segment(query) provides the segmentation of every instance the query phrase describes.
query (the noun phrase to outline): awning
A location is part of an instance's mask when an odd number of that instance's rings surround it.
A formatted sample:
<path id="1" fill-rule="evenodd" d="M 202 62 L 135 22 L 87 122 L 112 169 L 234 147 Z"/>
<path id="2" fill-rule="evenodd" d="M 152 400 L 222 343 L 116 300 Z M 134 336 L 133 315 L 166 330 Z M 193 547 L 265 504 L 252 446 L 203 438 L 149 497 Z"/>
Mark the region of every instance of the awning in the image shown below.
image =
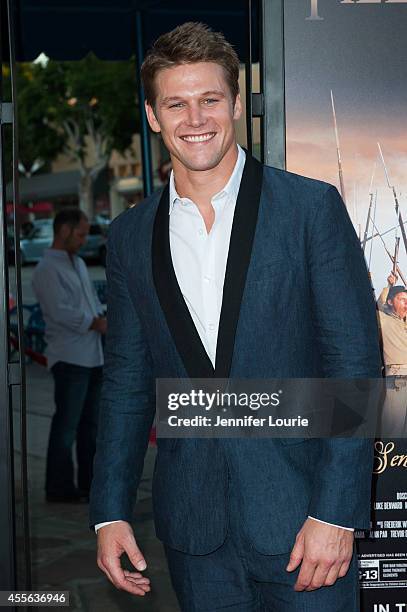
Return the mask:
<path id="1" fill-rule="evenodd" d="M 52 202 L 34 202 L 31 207 L 20 205 L 17 206 L 17 209 L 20 214 L 41 213 L 52 213 L 54 208 Z M 13 203 L 6 203 L 6 212 L 9 216 L 13 211 Z"/>
<path id="2" fill-rule="evenodd" d="M 24 203 L 34 201 L 50 199 L 63 196 L 77 196 L 79 189 L 80 173 L 78 169 L 73 171 L 69 171 L 53 173 L 47 173 L 35 175 L 29 178 L 19 178 L 19 188 L 20 202 Z M 6 196 L 9 201 L 12 196 L 12 186 L 10 182 L 6 189 Z"/>

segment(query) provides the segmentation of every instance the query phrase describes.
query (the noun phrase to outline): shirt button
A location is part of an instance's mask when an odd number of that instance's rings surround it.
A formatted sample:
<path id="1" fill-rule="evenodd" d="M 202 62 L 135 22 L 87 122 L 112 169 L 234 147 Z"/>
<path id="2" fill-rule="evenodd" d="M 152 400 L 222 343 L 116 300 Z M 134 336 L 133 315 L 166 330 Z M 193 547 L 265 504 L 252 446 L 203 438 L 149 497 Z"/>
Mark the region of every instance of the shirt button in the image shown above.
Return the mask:
<path id="1" fill-rule="evenodd" d="M 215 329 L 215 325 L 213 324 L 209 324 L 209 326 L 208 326 L 210 331 L 216 330 Z"/>
<path id="2" fill-rule="evenodd" d="M 205 276 L 204 279 L 205 282 L 208 283 L 209 283 L 211 279 L 209 277 Z"/>
<path id="3" fill-rule="evenodd" d="M 199 235 L 203 235 L 204 234 L 204 230 L 203 229 L 199 229 L 198 232 Z"/>

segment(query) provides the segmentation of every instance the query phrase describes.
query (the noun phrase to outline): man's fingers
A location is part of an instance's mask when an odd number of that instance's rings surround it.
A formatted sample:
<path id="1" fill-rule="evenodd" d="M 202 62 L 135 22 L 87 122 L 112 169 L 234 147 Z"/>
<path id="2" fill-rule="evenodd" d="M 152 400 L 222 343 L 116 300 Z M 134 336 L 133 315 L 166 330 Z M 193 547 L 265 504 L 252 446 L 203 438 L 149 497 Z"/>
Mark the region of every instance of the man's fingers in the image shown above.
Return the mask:
<path id="1" fill-rule="evenodd" d="M 120 590 L 123 590 L 133 595 L 141 596 L 145 596 L 148 591 L 149 593 L 150 587 L 144 587 L 144 585 L 140 586 L 140 587 L 133 584 L 129 581 L 125 581 L 122 587 L 120 587 Z"/>
<path id="2" fill-rule="evenodd" d="M 296 569 L 300 564 L 303 558 L 304 554 L 304 543 L 303 538 L 299 535 L 296 540 L 295 544 L 290 555 L 290 559 L 288 564 L 286 568 L 286 571 L 290 572 Z"/>
<path id="3" fill-rule="evenodd" d="M 316 568 L 311 581 L 305 590 L 308 591 L 312 591 L 321 588 L 325 583 L 327 577 L 331 568 L 331 565 L 319 563 Z"/>
<path id="4" fill-rule="evenodd" d="M 123 543 L 124 548 L 130 561 L 137 570 L 142 571 L 146 569 L 147 565 L 145 560 L 140 550 L 137 545 L 134 537 L 130 536 L 128 540 Z"/>
<path id="5" fill-rule="evenodd" d="M 297 577 L 296 590 L 301 590 L 312 591 L 322 587 L 323 586 L 331 586 L 335 583 L 337 579 L 345 576 L 349 568 L 350 560 L 345 561 L 339 560 L 335 562 L 326 560 L 310 565 L 314 565 L 314 571 L 310 581 L 307 583 L 311 575 L 311 569 L 307 567 L 308 562 L 305 557 L 298 579 Z M 305 572 L 303 572 L 303 567 L 307 568 Z"/>
<path id="6" fill-rule="evenodd" d="M 125 579 L 123 571 L 120 564 L 120 558 L 116 557 L 112 557 L 108 558 L 106 557 L 101 559 L 101 563 L 103 571 L 107 574 L 112 583 L 118 588 L 122 588 L 122 583 L 123 585 Z"/>
<path id="7" fill-rule="evenodd" d="M 130 582 L 138 587 L 139 587 L 146 591 L 151 589 L 150 583 L 145 583 L 140 581 L 140 579 L 134 579 L 130 577 L 129 577 L 125 579 L 129 582 Z"/>
<path id="8" fill-rule="evenodd" d="M 141 575 L 140 573 L 127 571 L 128 570 L 124 570 L 124 574 L 125 578 L 135 583 L 135 584 L 139 584 L 141 585 L 143 584 L 148 585 L 150 584 L 150 580 L 146 577 Z"/>
<path id="9" fill-rule="evenodd" d="M 148 592 L 151 590 L 151 586 L 149 582 L 148 583 L 140 582 L 141 579 L 134 579 L 130 577 L 127 577 L 126 580 L 129 584 L 130 583 L 138 588 L 142 589 L 144 592 Z"/>
<path id="10" fill-rule="evenodd" d="M 148 580 L 147 578 L 143 576 L 140 572 L 135 572 L 127 570 L 124 570 L 124 573 L 126 577 L 139 578 L 143 577 L 144 578 Z"/>
<path id="11" fill-rule="evenodd" d="M 325 580 L 325 585 L 323 586 L 333 586 L 337 580 L 339 575 L 339 571 L 341 567 L 341 562 L 338 562 L 333 565 L 329 571 L 327 576 Z"/>
<path id="12" fill-rule="evenodd" d="M 349 569 L 350 564 L 351 560 L 346 560 L 348 561 L 343 562 L 340 568 L 338 573 L 338 577 L 342 578 L 343 577 L 346 575 Z"/>
<path id="13" fill-rule="evenodd" d="M 302 591 L 306 590 L 309 585 L 311 584 L 317 565 L 316 561 L 311 561 L 305 558 L 302 563 L 300 571 L 296 582 L 294 586 L 294 591 Z"/>
<path id="14" fill-rule="evenodd" d="M 148 592 L 151 590 L 151 586 L 149 581 L 145 578 L 134 578 L 127 576 L 126 581 L 134 585 L 139 588 L 141 588 L 144 592 Z"/>
<path id="15" fill-rule="evenodd" d="M 144 596 L 151 589 L 149 579 L 145 577 L 138 571 L 131 572 L 123 569 L 121 565 L 121 557 L 123 553 L 126 553 L 132 563 L 140 572 L 146 568 L 146 563 L 142 554 L 137 545 L 132 528 L 129 524 L 124 521 L 119 522 L 102 527 L 98 536 L 98 548 L 97 563 L 99 567 L 117 589 L 124 590 L 132 594 Z"/>
<path id="16" fill-rule="evenodd" d="M 119 571 L 111 571 L 112 566 L 110 562 L 105 560 L 105 564 L 102 560 L 99 560 L 98 563 L 99 568 L 103 571 L 110 581 L 117 589 L 124 590 L 132 594 L 140 596 L 144 596 L 146 592 L 150 590 L 150 586 L 146 584 L 136 584 L 132 581 L 126 579 L 123 571 L 119 564 Z"/>

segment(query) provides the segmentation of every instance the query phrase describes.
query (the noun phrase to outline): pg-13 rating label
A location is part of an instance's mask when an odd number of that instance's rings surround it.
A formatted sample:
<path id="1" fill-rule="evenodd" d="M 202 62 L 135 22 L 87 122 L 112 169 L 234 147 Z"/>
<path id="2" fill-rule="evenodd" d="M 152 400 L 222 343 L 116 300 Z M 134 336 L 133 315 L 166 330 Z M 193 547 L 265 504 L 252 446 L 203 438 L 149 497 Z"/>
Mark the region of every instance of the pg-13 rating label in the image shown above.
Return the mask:
<path id="1" fill-rule="evenodd" d="M 389 588 L 396 589 L 407 588 L 407 559 L 394 557 L 394 558 L 387 557 L 384 559 L 363 559 L 359 560 L 359 568 L 360 586 L 365 589 L 378 588 Z"/>
<path id="2" fill-rule="evenodd" d="M 38 607 L 49 606 L 62 606 L 69 607 L 69 591 L 0 591 L 0 606 L 17 607 L 21 607 L 34 606 Z"/>

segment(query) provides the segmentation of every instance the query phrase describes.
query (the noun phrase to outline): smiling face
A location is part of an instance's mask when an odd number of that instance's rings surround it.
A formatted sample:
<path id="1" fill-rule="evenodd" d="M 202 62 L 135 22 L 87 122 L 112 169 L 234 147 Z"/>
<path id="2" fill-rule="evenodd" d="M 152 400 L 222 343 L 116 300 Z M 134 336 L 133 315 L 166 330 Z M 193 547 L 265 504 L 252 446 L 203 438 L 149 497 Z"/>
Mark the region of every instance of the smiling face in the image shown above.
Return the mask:
<path id="1" fill-rule="evenodd" d="M 404 318 L 407 314 L 407 292 L 400 292 L 395 295 L 393 299 L 389 299 L 388 302 L 392 307 L 394 311 L 400 318 Z"/>
<path id="2" fill-rule="evenodd" d="M 227 157 L 235 154 L 236 146 L 234 123 L 241 115 L 242 110 L 240 96 L 233 100 L 222 66 L 211 62 L 188 63 L 161 70 L 155 78 L 156 98 L 154 108 L 146 102 L 146 109 L 149 125 L 155 133 L 161 132 L 163 140 L 171 156 L 175 171 L 178 164 L 191 171 L 205 171 L 216 167 Z"/>

